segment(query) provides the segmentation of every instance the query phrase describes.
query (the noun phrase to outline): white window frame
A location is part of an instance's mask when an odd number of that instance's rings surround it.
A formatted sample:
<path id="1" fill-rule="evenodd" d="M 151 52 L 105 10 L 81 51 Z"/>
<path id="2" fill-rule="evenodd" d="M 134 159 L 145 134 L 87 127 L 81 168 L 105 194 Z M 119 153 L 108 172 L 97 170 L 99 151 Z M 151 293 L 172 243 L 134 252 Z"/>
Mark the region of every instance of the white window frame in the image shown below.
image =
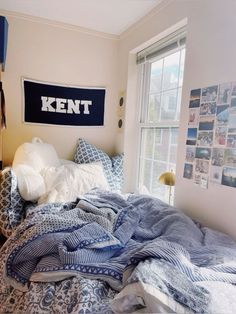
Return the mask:
<path id="1" fill-rule="evenodd" d="M 179 128 L 180 120 L 169 120 L 153 122 L 146 122 L 148 119 L 148 112 L 149 98 L 151 71 L 151 64 L 166 57 L 175 53 L 183 49 L 186 49 L 186 45 L 182 45 L 157 57 L 150 59 L 146 60 L 144 63 L 138 64 L 138 76 L 139 80 L 138 85 L 139 89 L 138 98 L 139 116 L 138 123 L 138 146 L 137 150 L 138 154 L 136 167 L 136 189 L 139 190 L 140 173 L 141 157 L 141 139 L 142 129 L 147 128 L 156 128 L 160 129 L 169 128 Z M 177 98 L 178 102 L 179 92 L 180 88 L 179 87 L 171 89 L 165 91 L 175 90 L 178 89 Z M 180 78 L 180 70 L 179 68 L 178 79 L 178 83 Z M 163 77 L 163 73 L 162 71 L 161 85 L 162 87 Z M 153 155 L 151 160 L 155 160 Z M 181 93 L 182 91 L 182 85 L 181 87 Z M 170 155 L 168 151 L 168 156 Z M 152 177 L 151 182 L 152 184 Z M 180 56 L 181 59 L 181 53 Z M 170 150 L 170 144 L 169 147 Z M 152 165 L 153 168 L 153 162 Z"/>

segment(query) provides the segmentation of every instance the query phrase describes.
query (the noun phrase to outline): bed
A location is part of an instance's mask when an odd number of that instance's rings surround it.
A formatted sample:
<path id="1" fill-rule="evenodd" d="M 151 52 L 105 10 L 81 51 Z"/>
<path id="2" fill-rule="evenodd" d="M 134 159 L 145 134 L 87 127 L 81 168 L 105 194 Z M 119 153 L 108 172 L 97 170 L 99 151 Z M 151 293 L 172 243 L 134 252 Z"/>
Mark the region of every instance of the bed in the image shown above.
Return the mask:
<path id="1" fill-rule="evenodd" d="M 227 235 L 205 227 L 185 215 L 180 211 L 150 196 L 132 194 L 124 195 L 118 190 L 122 183 L 122 156 L 116 156 L 111 159 L 102 151 L 80 139 L 75 155 L 75 162 L 59 161 L 54 150 L 37 139 L 32 143 L 37 154 L 32 153 L 32 145 L 21 147 L 15 157 L 13 167 L 3 171 L 0 183 L 1 202 L 0 229 L 6 239 L 1 248 L 0 261 L 0 313 L 7 313 L 167 313 L 236 313 L 236 243 Z"/>

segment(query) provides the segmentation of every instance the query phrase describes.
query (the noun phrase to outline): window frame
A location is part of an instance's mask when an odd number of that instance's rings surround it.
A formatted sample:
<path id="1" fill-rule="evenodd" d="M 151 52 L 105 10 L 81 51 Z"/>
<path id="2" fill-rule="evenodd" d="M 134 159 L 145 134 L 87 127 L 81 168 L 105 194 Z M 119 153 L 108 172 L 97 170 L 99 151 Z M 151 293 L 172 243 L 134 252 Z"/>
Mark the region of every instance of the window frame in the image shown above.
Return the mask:
<path id="1" fill-rule="evenodd" d="M 184 44 L 164 53 L 161 55 L 147 60 L 142 63 L 137 64 L 138 68 L 138 86 L 139 90 L 138 97 L 138 105 L 139 109 L 138 118 L 138 127 L 137 125 L 138 133 L 138 141 L 137 154 L 138 152 L 136 167 L 136 178 L 135 182 L 137 191 L 140 187 L 141 162 L 142 156 L 141 157 L 142 150 L 141 144 L 142 136 L 142 130 L 146 128 L 163 129 L 168 129 L 175 128 L 179 129 L 180 123 L 180 118 L 177 120 L 172 120 L 158 121 L 148 122 L 148 111 L 150 90 L 151 70 L 152 63 L 156 62 L 175 53 L 184 49 L 186 50 L 186 44 Z M 176 88 L 169 89 L 164 91 L 165 92 L 178 89 L 177 98 L 178 103 L 179 91 L 181 88 L 181 99 L 182 97 L 182 92 L 183 84 L 179 86 L 180 75 L 181 71 L 179 66 L 178 80 L 178 84 Z M 154 151 L 153 149 L 152 158 L 152 169 L 153 167 L 153 161 L 155 161 L 154 155 Z M 163 82 L 163 72 L 162 70 L 161 87 Z M 151 176 L 150 183 L 151 187 L 153 178 Z M 181 100 L 179 106 L 179 113 L 181 109 Z M 170 144 L 168 150 L 168 157 L 170 150 Z M 161 95 L 163 95 L 163 89 L 161 90 Z M 153 173 L 153 168 L 150 172 Z M 180 55 L 180 62 L 181 60 L 181 53 Z M 178 147 L 178 140 L 177 145 Z M 175 164 L 176 167 L 176 161 Z"/>

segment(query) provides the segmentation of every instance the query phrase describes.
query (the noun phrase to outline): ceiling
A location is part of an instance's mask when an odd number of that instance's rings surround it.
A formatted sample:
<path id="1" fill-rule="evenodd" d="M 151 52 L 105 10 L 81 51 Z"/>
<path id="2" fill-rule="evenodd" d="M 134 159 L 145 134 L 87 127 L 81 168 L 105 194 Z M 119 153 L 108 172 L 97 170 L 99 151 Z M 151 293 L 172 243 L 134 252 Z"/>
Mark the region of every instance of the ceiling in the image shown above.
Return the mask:
<path id="1" fill-rule="evenodd" d="M 0 0 L 0 9 L 19 13 L 48 19 L 54 21 L 66 23 L 110 34 L 119 35 L 144 16 L 164 0 Z"/>

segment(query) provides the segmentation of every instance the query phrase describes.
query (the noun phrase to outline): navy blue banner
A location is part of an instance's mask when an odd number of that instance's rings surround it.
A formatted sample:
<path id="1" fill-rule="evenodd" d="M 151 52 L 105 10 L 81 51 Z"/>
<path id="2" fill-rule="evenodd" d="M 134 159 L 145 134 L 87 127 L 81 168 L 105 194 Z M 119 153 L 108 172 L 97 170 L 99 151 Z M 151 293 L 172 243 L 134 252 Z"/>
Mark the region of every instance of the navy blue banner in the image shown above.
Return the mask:
<path id="1" fill-rule="evenodd" d="M 104 123 L 104 113 L 105 89 L 99 88 L 81 88 L 47 84 L 45 83 L 23 79 L 24 99 L 24 121 L 31 123 L 62 125 L 75 126 L 102 126 Z"/>

